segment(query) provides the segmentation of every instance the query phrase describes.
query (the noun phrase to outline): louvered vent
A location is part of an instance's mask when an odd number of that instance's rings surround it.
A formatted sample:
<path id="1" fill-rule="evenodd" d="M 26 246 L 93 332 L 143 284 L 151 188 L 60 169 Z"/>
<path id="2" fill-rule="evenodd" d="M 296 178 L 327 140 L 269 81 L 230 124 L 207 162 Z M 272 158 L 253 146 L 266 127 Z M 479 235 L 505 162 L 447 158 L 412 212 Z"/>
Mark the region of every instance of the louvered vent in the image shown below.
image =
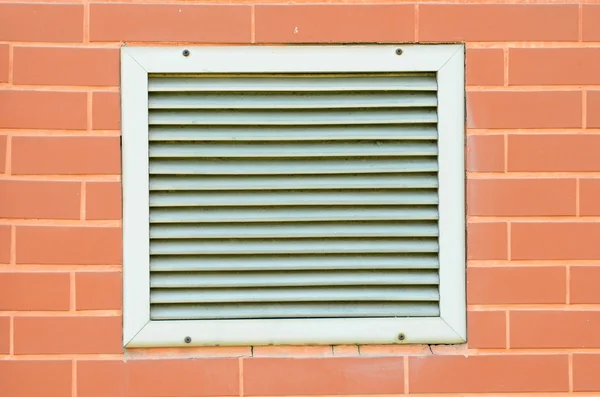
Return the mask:
<path id="1" fill-rule="evenodd" d="M 438 233 L 437 85 L 435 73 L 387 74 L 149 75 L 149 121 L 151 320 L 439 316 Z"/>

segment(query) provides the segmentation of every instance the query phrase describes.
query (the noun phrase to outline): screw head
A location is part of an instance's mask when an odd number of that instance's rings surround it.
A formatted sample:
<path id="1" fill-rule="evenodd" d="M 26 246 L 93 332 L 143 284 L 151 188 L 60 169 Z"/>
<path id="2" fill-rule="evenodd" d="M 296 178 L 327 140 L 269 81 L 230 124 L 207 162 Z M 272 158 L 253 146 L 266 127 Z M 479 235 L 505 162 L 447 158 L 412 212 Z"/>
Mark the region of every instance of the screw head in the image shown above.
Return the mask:
<path id="1" fill-rule="evenodd" d="M 404 341 L 406 338 L 405 334 L 404 333 L 400 333 L 398 336 L 398 338 L 400 341 Z"/>
<path id="2" fill-rule="evenodd" d="M 397 48 L 395 52 L 396 54 L 397 55 L 401 55 L 403 54 L 403 50 L 399 48 L 398 49 Z"/>
<path id="3" fill-rule="evenodd" d="M 184 57 L 188 57 L 190 55 L 190 51 L 186 49 L 184 50 L 183 50 L 182 54 Z"/>
<path id="4" fill-rule="evenodd" d="M 188 336 L 184 338 L 184 342 L 189 344 L 189 342 L 190 344 L 192 340 L 191 337 Z"/>

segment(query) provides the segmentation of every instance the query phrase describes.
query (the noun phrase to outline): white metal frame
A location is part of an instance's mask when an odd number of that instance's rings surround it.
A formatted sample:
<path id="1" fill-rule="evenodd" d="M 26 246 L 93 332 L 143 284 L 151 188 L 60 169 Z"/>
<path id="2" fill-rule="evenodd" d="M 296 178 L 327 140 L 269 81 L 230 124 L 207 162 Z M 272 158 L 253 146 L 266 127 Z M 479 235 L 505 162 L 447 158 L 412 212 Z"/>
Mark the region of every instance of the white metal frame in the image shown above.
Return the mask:
<path id="1" fill-rule="evenodd" d="M 464 45 L 383 45 L 339 46 L 150 47 L 123 47 L 121 53 L 122 130 L 123 175 L 124 345 L 130 347 L 209 345 L 379 344 L 422 343 L 448 344 L 466 342 L 464 148 L 465 115 L 464 110 Z M 440 317 L 328 319 L 211 320 L 150 321 L 148 122 L 148 73 L 241 73 L 245 72 L 271 73 L 277 72 L 437 72 L 438 90 L 439 177 Z M 188 56 L 181 55 L 184 49 L 190 50 Z M 401 332 L 406 336 L 402 342 L 398 337 Z M 183 342 L 186 337 L 192 338 L 190 344 Z M 398 48 L 402 49 L 402 55 L 395 54 Z"/>

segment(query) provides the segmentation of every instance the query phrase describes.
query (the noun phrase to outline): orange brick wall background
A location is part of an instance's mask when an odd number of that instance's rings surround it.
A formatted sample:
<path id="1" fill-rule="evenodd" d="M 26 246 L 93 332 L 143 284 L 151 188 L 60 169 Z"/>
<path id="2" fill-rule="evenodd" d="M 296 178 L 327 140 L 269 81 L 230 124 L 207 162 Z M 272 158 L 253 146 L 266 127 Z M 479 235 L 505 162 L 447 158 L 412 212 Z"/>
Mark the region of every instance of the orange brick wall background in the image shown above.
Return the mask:
<path id="1" fill-rule="evenodd" d="M 504 4 L 424 1 L 417 3 L 380 0 L 377 5 L 348 1 L 338 4 L 278 4 L 274 2 L 149 0 L 145 3 L 92 3 L 84 0 L 19 3 L 0 0 L 0 397 L 149 397 L 339 395 L 505 396 L 509 395 L 600 396 L 600 6 L 590 1 L 509 1 Z M 467 50 L 468 268 L 468 345 L 459 346 L 358 346 L 195 348 L 122 350 L 119 104 L 119 48 L 123 42 L 140 44 L 163 43 L 247 44 L 252 43 L 465 42 Z"/>

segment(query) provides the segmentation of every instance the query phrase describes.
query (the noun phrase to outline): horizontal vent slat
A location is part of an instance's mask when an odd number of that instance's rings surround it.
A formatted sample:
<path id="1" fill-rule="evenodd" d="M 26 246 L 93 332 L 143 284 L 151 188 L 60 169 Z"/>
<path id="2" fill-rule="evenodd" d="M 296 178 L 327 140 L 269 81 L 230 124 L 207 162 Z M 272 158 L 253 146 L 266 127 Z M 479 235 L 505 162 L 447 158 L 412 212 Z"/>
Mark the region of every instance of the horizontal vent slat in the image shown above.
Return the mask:
<path id="1" fill-rule="evenodd" d="M 180 93 L 158 93 L 150 94 L 148 100 L 149 109 L 309 109 L 372 108 L 421 107 L 432 107 L 437 105 L 436 92 L 408 92 L 346 93 L 342 95 L 334 93 L 304 93 L 300 94 L 296 92 L 282 94 L 232 93 L 202 93 L 196 94 L 184 92 Z"/>
<path id="2" fill-rule="evenodd" d="M 433 189 L 426 190 L 390 190 L 380 191 L 368 190 L 358 191 L 354 190 L 338 191 L 334 190 L 326 191 L 268 191 L 248 192 L 244 191 L 224 192 L 154 192 L 150 194 L 150 207 L 223 206 L 279 206 L 320 205 L 434 205 L 438 203 L 437 191 Z"/>
<path id="3" fill-rule="evenodd" d="M 323 110 L 319 109 L 303 110 L 188 110 L 149 110 L 149 125 L 322 125 L 382 124 L 423 123 L 437 123 L 436 108 L 400 108 L 391 110 L 387 109 L 350 110 L 342 109 L 333 109 Z"/>
<path id="4" fill-rule="evenodd" d="M 430 317 L 439 316 L 439 307 L 437 302 L 382 302 L 364 303 L 360 302 L 344 303 L 324 303 L 312 302 L 310 303 L 291 303 L 231 304 L 172 304 L 164 305 L 156 304 L 151 306 L 152 318 L 156 320 L 187 319 L 193 320 L 208 319 L 219 319 L 228 318 L 232 319 L 255 318 L 315 318 L 348 317 Z"/>
<path id="5" fill-rule="evenodd" d="M 360 175 L 296 175 L 272 176 L 150 176 L 150 191 L 172 190 L 183 191 L 205 191 L 217 190 L 221 191 L 234 190 L 317 189 L 375 189 L 392 188 L 397 189 L 438 188 L 438 179 L 436 173 L 423 174 L 386 174 L 380 175 L 376 174 Z"/>
<path id="6" fill-rule="evenodd" d="M 149 129 L 149 141 L 156 141 L 299 141 L 317 140 L 322 141 L 335 140 L 437 140 L 437 130 L 435 125 L 420 125 L 379 126 L 320 126 L 316 127 L 306 126 L 247 127 L 243 126 L 190 126 L 184 127 L 154 126 Z"/>
<path id="7" fill-rule="evenodd" d="M 433 156 L 437 154 L 437 144 L 433 142 L 420 142 L 398 143 L 394 141 L 344 143 L 306 143 L 298 144 L 248 143 L 229 144 L 207 143 L 201 144 L 161 143 L 151 143 L 149 147 L 149 158 L 163 157 L 172 158 L 182 157 L 204 158 L 239 158 L 256 157 L 260 158 L 271 157 L 301 157 L 305 158 L 316 157 L 375 156 Z"/>
<path id="8" fill-rule="evenodd" d="M 299 270 L 387 269 L 436 269 L 440 266 L 437 254 L 410 254 L 405 253 L 399 254 L 347 255 L 331 255 L 315 254 L 288 256 L 284 255 L 253 255 L 242 257 L 230 255 L 214 256 L 154 256 L 150 258 L 150 268 L 152 272 L 203 271 L 251 271 L 282 270 L 286 271 Z"/>
<path id="9" fill-rule="evenodd" d="M 275 223 L 241 224 L 226 224 L 222 223 L 181 225 L 177 224 L 153 224 L 150 228 L 150 237 L 156 239 L 228 238 L 293 238 L 322 237 L 438 237 L 438 227 L 436 222 L 394 222 L 328 222 L 320 223 L 304 222 L 286 224 Z"/>
<path id="10" fill-rule="evenodd" d="M 338 270 L 334 272 L 326 271 L 276 272 L 249 272 L 235 273 L 231 272 L 207 273 L 152 273 L 150 280 L 151 288 L 236 288 L 259 287 L 285 287 L 308 286 L 342 286 L 354 285 L 358 286 L 371 285 L 435 285 L 439 283 L 439 276 L 437 270 L 399 271 L 346 271 Z"/>
<path id="11" fill-rule="evenodd" d="M 191 223 L 214 222 L 285 222 L 298 221 L 302 222 L 315 221 L 345 221 L 368 220 L 433 220 L 438 219 L 438 212 L 436 206 L 426 207 L 355 207 L 351 206 L 339 207 L 291 207 L 271 207 L 267 208 L 257 207 L 248 208 L 228 207 L 182 208 L 175 209 L 171 208 L 154 208 L 150 214 L 150 223 Z"/>
<path id="12" fill-rule="evenodd" d="M 263 302 L 320 302 L 327 301 L 336 302 L 351 301 L 355 302 L 364 301 L 439 301 L 439 292 L 437 286 L 406 286 L 401 288 L 393 287 L 317 287 L 305 288 L 301 287 L 291 288 L 235 288 L 213 289 L 151 289 L 150 296 L 150 303 L 202 303 Z"/>
<path id="13" fill-rule="evenodd" d="M 255 91 L 271 92 L 290 91 L 370 91 L 375 90 L 398 91 L 413 90 L 434 91 L 438 88 L 435 75 L 373 75 L 369 76 L 361 75 L 352 76 L 348 75 L 296 75 L 290 74 L 283 76 L 266 76 L 238 77 L 230 75 L 219 77 L 161 77 L 154 75 L 150 76 L 148 88 L 150 92 L 175 92 L 184 91 L 209 92 L 213 91 L 220 92 Z"/>
<path id="14" fill-rule="evenodd" d="M 235 254 L 239 255 L 246 254 L 295 254 L 328 253 L 396 253 L 406 252 L 411 253 L 438 252 L 438 239 L 430 238 L 415 239 L 401 238 L 379 238 L 367 239 L 337 238 L 329 238 L 325 239 L 285 239 L 263 240 L 254 239 L 224 240 L 213 239 L 209 240 L 192 239 L 186 240 L 150 240 L 150 255 L 214 255 Z"/>
<path id="15" fill-rule="evenodd" d="M 218 160 L 208 160 L 191 158 L 185 159 L 152 159 L 149 166 L 150 173 L 156 175 L 172 174 L 185 175 L 254 175 L 258 174 L 271 175 L 308 174 L 389 173 L 436 172 L 438 168 L 437 158 L 432 156 L 419 158 L 410 157 L 402 158 L 348 158 L 314 159 L 307 161 L 303 159 L 272 160 L 268 159 L 242 160 L 238 159 Z"/>

